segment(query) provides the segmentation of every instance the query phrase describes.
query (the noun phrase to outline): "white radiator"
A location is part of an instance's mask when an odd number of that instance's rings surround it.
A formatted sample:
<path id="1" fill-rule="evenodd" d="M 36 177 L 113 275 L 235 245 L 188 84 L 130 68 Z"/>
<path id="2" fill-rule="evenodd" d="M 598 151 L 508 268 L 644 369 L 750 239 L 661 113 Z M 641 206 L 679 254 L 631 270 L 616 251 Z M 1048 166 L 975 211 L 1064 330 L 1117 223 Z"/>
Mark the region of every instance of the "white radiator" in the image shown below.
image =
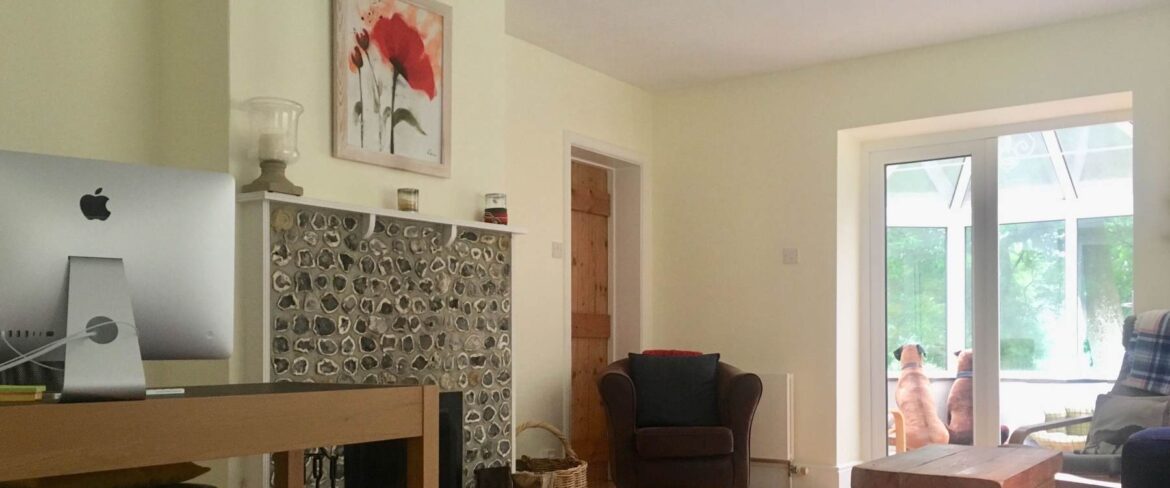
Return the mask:
<path id="1" fill-rule="evenodd" d="M 753 460 L 762 462 L 791 461 L 793 457 L 793 419 L 792 384 L 793 378 L 791 374 L 760 374 L 763 385 L 763 394 L 753 422 L 751 442 L 751 456 Z"/>

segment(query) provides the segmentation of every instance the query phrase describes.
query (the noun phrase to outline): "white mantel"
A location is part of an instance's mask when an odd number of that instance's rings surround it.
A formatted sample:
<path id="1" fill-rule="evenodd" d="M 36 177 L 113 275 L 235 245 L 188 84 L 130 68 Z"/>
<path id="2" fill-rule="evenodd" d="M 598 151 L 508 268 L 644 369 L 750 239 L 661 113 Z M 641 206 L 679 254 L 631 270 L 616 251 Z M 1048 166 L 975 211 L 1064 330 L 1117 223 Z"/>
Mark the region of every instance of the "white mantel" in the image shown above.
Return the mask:
<path id="1" fill-rule="evenodd" d="M 455 228 L 466 228 L 507 233 L 519 235 L 528 234 L 525 228 L 507 225 L 493 224 L 476 221 L 450 218 L 376 207 L 369 207 L 328 201 L 270 192 L 251 192 L 240 194 L 237 199 L 237 203 L 246 203 L 263 201 L 285 203 L 311 207 L 337 210 L 356 213 L 372 217 L 382 216 L 405 220 L 453 226 Z M 366 220 L 372 225 L 373 218 Z M 451 235 L 457 235 L 456 231 Z"/>

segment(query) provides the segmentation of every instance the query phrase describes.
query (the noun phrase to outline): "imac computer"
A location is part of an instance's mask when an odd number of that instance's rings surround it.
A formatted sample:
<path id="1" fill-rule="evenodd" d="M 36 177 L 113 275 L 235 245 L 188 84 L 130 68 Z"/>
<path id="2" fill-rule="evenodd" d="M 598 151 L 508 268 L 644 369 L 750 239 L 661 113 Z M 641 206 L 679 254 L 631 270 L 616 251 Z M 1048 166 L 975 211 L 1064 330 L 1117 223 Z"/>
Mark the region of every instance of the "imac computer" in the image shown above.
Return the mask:
<path id="1" fill-rule="evenodd" d="M 230 357 L 234 336 L 235 184 L 231 175 L 159 167 L 0 151 L 0 336 L 0 369 L 20 363 L 44 364 L 65 361 L 61 401 L 83 401 L 141 399 L 146 395 L 142 359 L 220 359 Z"/>

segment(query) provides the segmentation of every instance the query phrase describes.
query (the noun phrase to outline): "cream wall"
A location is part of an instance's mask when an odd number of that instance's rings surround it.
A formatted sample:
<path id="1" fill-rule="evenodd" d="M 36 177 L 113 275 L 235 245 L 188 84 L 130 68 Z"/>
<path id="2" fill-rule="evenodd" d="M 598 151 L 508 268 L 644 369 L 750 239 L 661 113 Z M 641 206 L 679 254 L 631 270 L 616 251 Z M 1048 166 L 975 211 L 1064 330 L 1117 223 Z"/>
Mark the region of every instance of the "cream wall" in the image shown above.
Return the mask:
<path id="1" fill-rule="evenodd" d="M 749 370 L 793 372 L 796 380 L 796 461 L 815 469 L 796 486 L 838 486 L 837 469 L 860 459 L 860 355 L 856 272 L 843 272 L 838 266 L 857 269 L 860 234 L 856 228 L 864 205 L 855 195 L 860 189 L 856 167 L 838 171 L 838 158 L 858 157 L 857 141 L 838 141 L 838 131 L 876 124 L 1107 93 L 1134 92 L 1136 244 L 1138 308 L 1164 305 L 1170 294 L 1170 276 L 1160 271 L 1170 267 L 1170 137 L 1170 9 L 1163 8 L 1019 32 L 661 93 L 655 97 L 653 146 L 660 169 L 654 176 L 655 345 L 721 351 L 727 360 Z M 800 265 L 781 265 L 781 247 L 800 248 Z"/>
<path id="2" fill-rule="evenodd" d="M 565 241 L 564 175 L 566 131 L 592 138 L 639 155 L 648 163 L 651 153 L 652 100 L 650 93 L 583 67 L 526 42 L 510 37 L 507 44 L 507 171 L 509 178 L 510 218 L 531 232 L 513 241 L 514 353 L 513 369 L 516 387 L 516 422 L 537 419 L 565 425 L 563 393 L 571 377 L 564 347 L 567 330 L 563 303 L 565 290 L 564 260 L 551 257 L 552 243 Z M 537 455 L 554 442 L 544 437 L 526 434 L 517 444 L 519 454 Z"/>
<path id="3" fill-rule="evenodd" d="M 225 171 L 227 123 L 225 118 L 227 87 L 227 1 L 171 0 L 164 2 L 145 0 L 38 1 L 0 0 L 0 108 L 0 145 L 1 149 Z"/>

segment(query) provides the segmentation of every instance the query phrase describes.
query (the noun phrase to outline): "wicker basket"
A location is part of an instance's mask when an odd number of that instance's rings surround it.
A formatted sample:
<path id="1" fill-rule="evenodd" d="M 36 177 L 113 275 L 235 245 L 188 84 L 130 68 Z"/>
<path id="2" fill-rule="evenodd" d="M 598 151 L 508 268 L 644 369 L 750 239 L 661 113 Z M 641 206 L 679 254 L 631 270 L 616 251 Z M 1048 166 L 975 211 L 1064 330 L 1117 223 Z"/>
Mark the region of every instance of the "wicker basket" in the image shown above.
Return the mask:
<path id="1" fill-rule="evenodd" d="M 517 461 L 517 474 L 529 473 L 535 475 L 552 474 L 552 485 L 544 488 L 587 488 L 587 463 L 579 458 L 570 445 L 568 438 L 559 430 L 548 423 L 536 421 L 522 423 L 516 432 L 517 436 L 521 433 L 531 428 L 543 429 L 554 435 L 561 442 L 565 452 L 566 458 L 530 458 L 526 456 Z"/>

